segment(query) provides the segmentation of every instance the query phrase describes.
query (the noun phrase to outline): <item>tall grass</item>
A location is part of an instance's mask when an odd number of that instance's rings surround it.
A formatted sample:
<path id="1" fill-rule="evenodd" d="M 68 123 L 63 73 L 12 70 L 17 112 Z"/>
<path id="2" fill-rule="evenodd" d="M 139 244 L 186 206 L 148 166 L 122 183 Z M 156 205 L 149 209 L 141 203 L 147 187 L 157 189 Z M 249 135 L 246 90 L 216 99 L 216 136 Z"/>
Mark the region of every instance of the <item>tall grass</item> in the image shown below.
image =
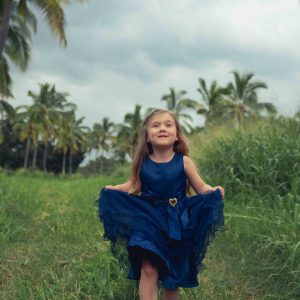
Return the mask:
<path id="1" fill-rule="evenodd" d="M 0 218 L 0 299 L 109 299 L 122 298 L 124 288 L 129 291 L 127 295 L 131 297 L 136 289 L 127 287 L 134 284 L 126 281 L 124 273 L 119 267 L 114 258 L 109 255 L 108 244 L 102 241 L 102 234 L 96 214 L 95 200 L 101 187 L 106 184 L 115 182 L 116 178 L 91 178 L 87 180 L 83 178 L 57 178 L 50 176 L 36 175 L 32 177 L 21 175 L 8 176 L 2 172 L 0 176 L 0 190 L 1 198 L 0 209 L 1 213 Z"/>
<path id="2" fill-rule="evenodd" d="M 300 133 L 300 123 L 292 119 L 276 119 L 247 130 L 226 132 L 226 128 L 222 129 L 227 136 L 223 137 L 222 132 L 217 133 L 219 137 L 205 144 L 201 150 L 195 153 L 197 161 L 207 180 L 224 186 L 226 191 L 225 203 L 228 230 L 226 234 L 228 249 L 232 249 L 240 261 L 248 280 L 252 277 L 252 285 L 267 299 L 295 299 L 300 298 Z M 200 139 L 195 137 L 192 143 L 199 145 L 203 139 L 203 135 Z M 207 138 L 211 138 L 208 133 Z"/>

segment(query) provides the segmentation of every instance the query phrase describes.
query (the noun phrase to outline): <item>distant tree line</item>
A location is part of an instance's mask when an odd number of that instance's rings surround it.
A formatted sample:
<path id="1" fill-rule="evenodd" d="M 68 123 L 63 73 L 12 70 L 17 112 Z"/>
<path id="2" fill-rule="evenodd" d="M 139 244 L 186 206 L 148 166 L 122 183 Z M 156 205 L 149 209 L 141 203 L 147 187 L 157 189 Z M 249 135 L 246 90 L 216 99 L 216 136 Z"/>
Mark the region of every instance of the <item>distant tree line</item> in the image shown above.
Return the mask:
<path id="1" fill-rule="evenodd" d="M 136 105 L 133 112 L 128 112 L 124 117 L 123 124 L 115 124 L 107 118 L 89 128 L 82 124 L 84 118 L 76 118 L 76 105 L 67 100 L 68 94 L 56 90 L 55 86 L 47 83 L 41 83 L 39 92 L 28 91 L 28 95 L 32 98 L 32 105 L 13 107 L 8 101 L 12 96 L 12 79 L 10 75 L 9 66 L 13 64 L 24 72 L 27 68 L 30 60 L 32 34 L 37 31 L 37 20 L 33 8 L 42 12 L 45 20 L 52 32 L 63 46 L 68 45 L 64 29 L 66 23 L 63 5 L 75 2 L 85 2 L 81 0 L 73 1 L 69 0 L 55 1 L 49 6 L 49 1 L 35 0 L 2 0 L 0 4 L 0 166 L 11 169 L 24 168 L 40 169 L 46 172 L 51 171 L 65 174 L 74 172 L 86 154 L 95 151 L 97 160 L 94 165 L 102 172 L 108 172 L 113 164 L 127 162 L 133 155 L 137 146 L 138 134 L 144 117 L 151 109 Z M 177 117 L 186 134 L 192 134 L 214 125 L 221 124 L 230 120 L 234 122 L 237 127 L 242 127 L 245 119 L 276 114 L 276 109 L 273 104 L 258 102 L 257 90 L 268 88 L 264 82 L 253 80 L 254 73 L 241 73 L 233 71 L 233 81 L 224 87 L 219 86 L 217 81 L 212 81 L 208 86 L 203 78 L 199 78 L 199 85 L 197 89 L 201 96 L 199 101 L 187 98 L 184 90 L 177 91 L 173 88 L 160 99 L 166 103 L 166 109 L 173 111 Z M 204 116 L 205 124 L 203 128 L 194 124 L 191 115 L 191 111 Z"/>
<path id="2" fill-rule="evenodd" d="M 54 85 L 46 83 L 40 85 L 39 93 L 28 91 L 28 95 L 32 98 L 32 104 L 19 106 L 15 108 L 2 98 L 0 106 L 0 166 L 11 169 L 22 168 L 40 169 L 45 172 L 49 171 L 65 173 L 73 173 L 78 167 L 87 153 L 95 152 L 95 159 L 99 160 L 98 167 L 100 172 L 109 172 L 109 167 L 113 162 L 124 163 L 133 157 L 138 141 L 138 136 L 144 117 L 154 108 L 144 108 L 140 105 L 136 105 L 133 112 L 125 114 L 123 123 L 115 124 L 105 116 L 100 123 L 96 123 L 90 128 L 82 124 L 84 118 L 76 118 L 76 105 L 67 100 L 69 94 L 57 91 Z M 262 103 L 258 101 L 257 90 L 266 89 L 267 85 L 263 81 L 253 81 L 254 73 L 241 73 L 233 71 L 233 80 L 224 87 L 218 85 L 217 81 L 212 81 L 209 86 L 203 78 L 199 78 L 199 85 L 197 90 L 200 94 L 200 101 L 186 97 L 187 92 L 183 90 L 177 91 L 173 88 L 160 99 L 166 103 L 166 109 L 174 112 L 178 119 L 184 131 L 188 135 L 193 134 L 211 126 L 231 121 L 238 127 L 243 126 L 244 119 L 256 117 L 263 117 L 278 112 L 272 103 Z M 205 123 L 203 127 L 195 125 L 191 116 L 192 111 L 205 117 Z"/>

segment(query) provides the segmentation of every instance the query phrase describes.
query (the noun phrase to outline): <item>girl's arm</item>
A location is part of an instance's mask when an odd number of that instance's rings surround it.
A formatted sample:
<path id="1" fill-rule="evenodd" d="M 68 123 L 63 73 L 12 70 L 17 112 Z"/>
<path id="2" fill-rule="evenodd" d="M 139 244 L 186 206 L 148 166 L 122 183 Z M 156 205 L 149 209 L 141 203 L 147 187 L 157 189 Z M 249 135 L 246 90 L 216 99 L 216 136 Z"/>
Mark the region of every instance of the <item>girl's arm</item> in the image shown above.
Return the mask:
<path id="1" fill-rule="evenodd" d="M 131 191 L 130 190 L 132 185 L 130 179 L 128 182 L 121 184 L 113 186 L 111 185 L 105 186 L 105 188 L 110 189 L 122 191 L 127 192 Z"/>
<path id="2" fill-rule="evenodd" d="M 220 186 L 213 187 L 205 183 L 199 174 L 196 166 L 192 160 L 187 156 L 183 156 L 184 166 L 184 170 L 187 177 L 192 187 L 198 195 L 200 193 L 204 193 L 210 190 L 213 190 L 220 189 L 222 195 L 224 198 L 224 189 Z"/>

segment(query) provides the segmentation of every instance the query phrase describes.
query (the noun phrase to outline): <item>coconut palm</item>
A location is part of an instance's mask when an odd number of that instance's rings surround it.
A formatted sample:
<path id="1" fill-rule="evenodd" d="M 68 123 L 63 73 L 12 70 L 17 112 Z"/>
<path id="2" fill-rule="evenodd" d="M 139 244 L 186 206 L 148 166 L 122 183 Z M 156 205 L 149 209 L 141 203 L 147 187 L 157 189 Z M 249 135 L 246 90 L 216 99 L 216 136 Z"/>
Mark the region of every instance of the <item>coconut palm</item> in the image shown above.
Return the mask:
<path id="1" fill-rule="evenodd" d="M 0 57 L 0 98 L 1 101 L 6 101 L 4 100 L 12 96 L 11 88 L 12 82 L 12 80 L 9 74 L 9 67 L 6 58 L 2 56 L 3 57 Z"/>
<path id="2" fill-rule="evenodd" d="M 69 95 L 66 93 L 56 91 L 55 85 L 50 85 L 47 83 L 43 84 L 40 84 L 40 90 L 38 94 L 28 90 L 28 94 L 33 100 L 34 104 L 39 112 L 39 119 L 41 131 L 40 134 L 44 144 L 43 167 L 44 172 L 47 172 L 47 161 L 48 149 L 50 141 L 54 139 L 55 131 L 56 126 L 59 121 L 60 116 L 63 111 L 71 110 L 75 108 L 74 104 L 68 103 L 66 97 Z M 35 154 L 33 158 L 36 158 Z M 37 152 L 37 147 L 35 153 Z M 35 166 L 35 163 L 32 165 Z"/>
<path id="3" fill-rule="evenodd" d="M 68 173 L 72 175 L 73 169 L 72 171 L 73 161 L 72 163 L 73 158 L 73 154 L 77 153 L 78 151 L 82 152 L 86 150 L 88 145 L 87 142 L 87 138 L 90 132 L 90 128 L 81 124 L 85 118 L 83 117 L 79 118 L 81 119 L 76 120 L 74 115 L 71 120 L 73 124 L 71 127 L 71 133 L 69 137 L 69 169 Z"/>
<path id="4" fill-rule="evenodd" d="M 56 132 L 57 136 L 56 137 L 56 142 L 55 149 L 63 154 L 62 169 L 62 174 L 65 175 L 66 173 L 66 166 L 67 152 L 69 151 L 70 154 L 69 159 L 69 172 L 72 172 L 72 155 L 78 151 L 83 149 L 86 144 L 86 137 L 88 133 L 88 129 L 86 126 L 82 126 L 81 124 L 84 118 L 81 118 L 77 121 L 75 115 L 75 110 L 70 110 L 72 111 L 62 112 L 60 120 L 58 124 L 58 129 Z"/>
<path id="5" fill-rule="evenodd" d="M 109 146 L 110 146 L 109 142 L 112 136 L 114 126 L 114 122 L 110 122 L 108 118 L 104 117 L 101 124 L 100 123 L 96 123 L 93 125 L 92 136 L 94 140 L 93 145 L 94 143 L 94 147 L 96 150 L 96 158 L 101 157 L 104 153 L 109 151 Z"/>
<path id="6" fill-rule="evenodd" d="M 30 30 L 30 26 L 35 27 L 35 19 L 31 19 L 31 14 L 25 15 L 21 17 L 17 14 L 16 9 L 14 9 L 11 16 L 6 38 L 6 42 L 3 51 L 2 55 L 0 55 L 0 95 L 1 101 L 7 101 L 8 98 L 12 96 L 11 88 L 12 80 L 9 74 L 9 69 L 8 60 L 11 61 L 23 71 L 26 69 L 29 59 L 29 53 L 31 37 Z M 1 7 L 0 9 L 0 25 L 2 20 Z M 3 6 L 3 2 L 1 5 Z"/>
<path id="7" fill-rule="evenodd" d="M 3 128 L 5 119 L 11 123 L 12 123 L 13 120 L 15 115 L 15 110 L 7 101 L 3 100 L 0 99 L 0 143 L 1 145 L 4 141 L 4 135 Z"/>
<path id="8" fill-rule="evenodd" d="M 114 123 L 109 121 L 109 119 L 104 117 L 101 124 L 97 123 L 93 124 L 93 129 L 91 135 L 93 148 L 96 149 L 96 158 L 100 157 L 100 172 L 104 171 L 103 170 L 103 156 L 104 152 L 108 152 L 111 146 L 112 135 L 113 133 L 114 127 Z"/>
<path id="9" fill-rule="evenodd" d="M 126 162 L 128 156 L 131 157 L 132 155 L 132 147 L 128 142 L 130 139 L 130 129 L 121 125 L 118 125 L 123 127 L 118 129 L 119 130 L 116 136 L 112 138 L 112 148 L 113 156 L 114 158 L 122 163 Z"/>
<path id="10" fill-rule="evenodd" d="M 65 46 L 67 42 L 64 30 L 65 22 L 64 12 L 60 4 L 70 2 L 65 0 L 59 1 L 52 1 L 50 6 L 49 1 L 37 0 L 3 0 L 1 4 L 0 10 L 1 16 L 0 39 L 0 56 L 2 55 L 4 48 L 9 29 L 10 20 L 15 11 L 19 17 L 20 16 L 27 22 L 32 21 L 32 19 L 28 20 L 28 16 L 34 17 L 29 5 L 34 5 L 37 9 L 41 10 L 51 30 L 58 38 L 60 42 Z"/>
<path id="11" fill-rule="evenodd" d="M 253 115 L 254 113 L 258 114 L 260 111 L 265 110 L 269 113 L 275 113 L 277 108 L 271 103 L 266 102 L 264 103 L 258 103 L 257 90 L 260 89 L 266 89 L 267 85 L 261 81 L 253 81 L 254 73 L 250 72 L 246 72 L 241 75 L 236 71 L 232 71 L 234 78 L 234 82 L 229 84 L 230 92 L 229 99 L 233 101 L 227 105 L 227 112 L 234 117 L 238 124 L 238 125 L 242 123 L 243 118 L 249 116 Z"/>
<path id="12" fill-rule="evenodd" d="M 15 110 L 13 106 L 8 103 L 8 102 L 4 100 L 0 100 L 0 120 L 4 120 L 6 118 L 12 120 L 15 114 Z"/>
<path id="13" fill-rule="evenodd" d="M 178 121 L 182 127 L 185 133 L 187 133 L 192 130 L 193 126 L 192 125 L 193 119 L 188 113 L 184 112 L 188 109 L 198 110 L 204 108 L 204 106 L 196 101 L 188 98 L 181 98 L 186 95 L 187 92 L 183 90 L 176 92 L 174 88 L 170 88 L 170 93 L 162 96 L 161 100 L 166 102 L 167 104 L 167 110 L 172 111 L 175 115 Z"/>
<path id="14" fill-rule="evenodd" d="M 70 140 L 72 137 L 72 128 L 75 112 L 73 111 L 70 112 L 66 112 L 62 113 L 62 114 L 57 125 L 56 138 L 56 142 L 55 149 L 63 154 L 62 169 L 62 174 L 65 175 L 66 171 L 66 157 L 70 142 Z"/>
<path id="15" fill-rule="evenodd" d="M 208 126 L 219 121 L 222 117 L 224 112 L 222 108 L 226 99 L 226 95 L 229 95 L 230 90 L 227 86 L 226 88 L 218 86 L 217 80 L 213 80 L 209 88 L 208 88 L 204 79 L 200 78 L 198 79 L 200 87 L 196 90 L 202 95 L 202 99 L 205 103 L 206 107 L 198 109 L 197 113 L 205 116 L 205 126 Z"/>
<path id="16" fill-rule="evenodd" d="M 12 96 L 10 88 L 11 84 L 11 79 L 9 75 L 8 58 L 22 70 L 26 70 L 30 55 L 31 32 L 36 32 L 37 26 L 36 19 L 31 9 L 33 6 L 42 12 L 51 30 L 63 46 L 66 46 L 67 42 L 64 30 L 65 22 L 64 12 L 62 8 L 62 4 L 66 4 L 70 2 L 69 0 L 54 1 L 34 0 L 2 0 L 0 3 L 0 80 L 0 93 L 8 98 Z"/>
<path id="17" fill-rule="evenodd" d="M 118 134 L 112 138 L 112 146 L 115 157 L 116 155 L 120 160 L 124 160 L 127 154 L 132 158 L 133 158 L 138 142 L 139 133 L 142 126 L 143 120 L 141 113 L 141 105 L 136 105 L 133 113 L 127 113 L 124 117 L 124 124 L 117 124 L 114 126 L 114 130 Z"/>
<path id="18" fill-rule="evenodd" d="M 140 130 L 142 126 L 143 120 L 142 116 L 141 115 L 141 108 L 143 108 L 139 105 L 136 105 L 133 113 L 127 113 L 124 118 L 125 128 L 122 129 L 130 132 L 130 135 L 129 140 L 132 148 L 131 149 L 131 157 L 133 158 L 134 155 L 138 144 L 138 139 Z"/>
<path id="19" fill-rule="evenodd" d="M 1 23 L 2 25 L 0 32 L 0 47 L 1 51 L 0 58 L 0 71 L 2 82 L 0 86 L 0 92 L 2 96 L 7 98 L 12 97 L 11 88 L 12 80 L 9 74 L 9 69 L 8 60 L 14 63 L 17 67 L 23 71 L 27 68 L 30 57 L 31 31 L 36 31 L 36 20 L 33 14 L 29 9 L 25 11 L 22 15 L 18 13 L 16 4 L 14 5 L 10 14 L 9 23 L 8 27 L 4 29 L 5 23 Z M 0 19 L 2 20 L 3 15 L 0 8 Z M 5 6 L 6 0 L 1 4 Z M 8 34 L 5 35 L 6 29 Z"/>
<path id="20" fill-rule="evenodd" d="M 16 107 L 16 120 L 13 126 L 13 130 L 21 142 L 24 142 L 26 139 L 26 149 L 24 159 L 24 168 L 27 169 L 28 167 L 29 155 L 33 145 L 34 150 L 33 163 L 33 167 L 35 167 L 38 139 L 38 137 L 42 129 L 39 112 L 39 107 L 35 105 L 29 106 L 24 105 Z"/>

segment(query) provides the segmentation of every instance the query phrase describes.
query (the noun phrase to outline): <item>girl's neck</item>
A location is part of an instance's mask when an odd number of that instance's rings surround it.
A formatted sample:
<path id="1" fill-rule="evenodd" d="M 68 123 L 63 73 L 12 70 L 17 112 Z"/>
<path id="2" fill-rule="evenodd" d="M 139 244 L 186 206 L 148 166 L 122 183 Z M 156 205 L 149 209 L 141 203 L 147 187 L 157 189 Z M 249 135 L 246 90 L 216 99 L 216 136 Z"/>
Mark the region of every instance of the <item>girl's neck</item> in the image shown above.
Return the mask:
<path id="1" fill-rule="evenodd" d="M 153 153 L 149 155 L 151 159 L 152 159 L 157 162 L 166 162 L 171 160 L 174 155 L 173 146 L 172 148 L 166 149 L 153 149 Z"/>

